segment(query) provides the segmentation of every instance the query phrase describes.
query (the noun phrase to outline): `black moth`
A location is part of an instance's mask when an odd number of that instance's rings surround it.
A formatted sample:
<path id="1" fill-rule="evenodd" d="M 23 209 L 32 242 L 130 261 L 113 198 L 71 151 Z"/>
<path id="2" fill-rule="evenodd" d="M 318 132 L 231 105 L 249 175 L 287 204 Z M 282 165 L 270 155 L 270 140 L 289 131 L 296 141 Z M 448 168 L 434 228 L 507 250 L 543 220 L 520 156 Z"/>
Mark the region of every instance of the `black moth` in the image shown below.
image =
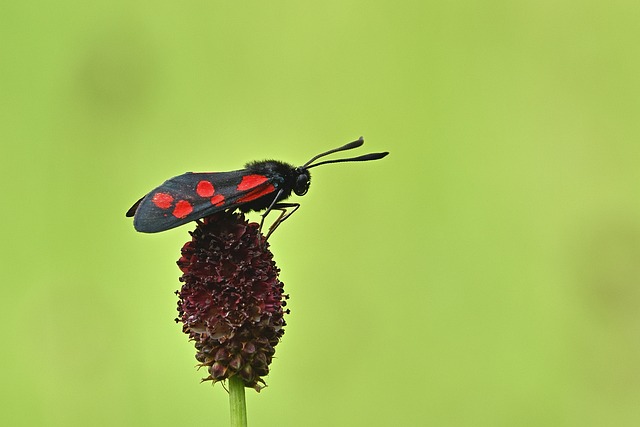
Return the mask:
<path id="1" fill-rule="evenodd" d="M 323 164 L 377 160 L 386 156 L 389 152 L 371 153 L 352 158 L 329 160 L 313 163 L 318 159 L 333 153 L 357 148 L 364 144 L 365 139 L 361 138 L 338 148 L 327 151 L 316 156 L 301 166 L 296 167 L 284 162 L 272 160 L 249 162 L 244 169 L 227 172 L 199 173 L 187 173 L 171 178 L 139 200 L 127 211 L 126 217 L 134 217 L 134 227 L 138 232 L 152 233 L 164 231 L 224 210 L 232 211 L 238 209 L 243 212 L 267 210 L 262 214 L 260 229 L 267 215 L 274 210 L 280 210 L 280 215 L 271 226 L 266 237 L 267 239 L 279 225 L 299 208 L 299 203 L 280 203 L 290 196 L 292 192 L 299 196 L 306 194 L 310 185 L 310 176 L 309 169 Z"/>

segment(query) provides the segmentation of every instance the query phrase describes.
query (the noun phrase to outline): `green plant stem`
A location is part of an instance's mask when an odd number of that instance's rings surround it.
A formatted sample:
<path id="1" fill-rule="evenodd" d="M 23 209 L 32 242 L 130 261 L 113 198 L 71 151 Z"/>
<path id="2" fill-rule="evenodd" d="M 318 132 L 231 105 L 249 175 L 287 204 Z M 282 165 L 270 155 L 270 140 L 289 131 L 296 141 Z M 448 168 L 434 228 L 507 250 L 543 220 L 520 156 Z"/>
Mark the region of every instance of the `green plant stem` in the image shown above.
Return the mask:
<path id="1" fill-rule="evenodd" d="M 231 427 L 246 427 L 247 425 L 246 405 L 245 398 L 245 388 L 243 380 L 239 376 L 235 375 L 230 377 L 228 381 L 229 389 Z"/>

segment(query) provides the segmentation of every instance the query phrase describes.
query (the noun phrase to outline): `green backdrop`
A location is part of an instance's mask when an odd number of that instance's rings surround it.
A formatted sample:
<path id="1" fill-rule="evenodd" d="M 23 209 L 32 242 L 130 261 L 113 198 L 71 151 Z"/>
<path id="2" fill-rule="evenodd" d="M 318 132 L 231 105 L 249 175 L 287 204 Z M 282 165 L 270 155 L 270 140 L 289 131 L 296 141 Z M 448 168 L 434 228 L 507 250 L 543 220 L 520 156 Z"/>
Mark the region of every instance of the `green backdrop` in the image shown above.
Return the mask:
<path id="1" fill-rule="evenodd" d="M 167 178 L 188 171 L 234 170 L 250 160 L 275 158 L 301 165 L 314 155 L 364 135 L 367 143 L 359 152 L 391 151 L 383 161 L 317 167 L 301 208 L 270 240 L 290 298 L 288 324 L 263 392 L 247 391 L 250 426 L 640 426 L 640 30 L 638 1 L 418 1 L 240 2 L 218 1 L 152 2 L 67 0 L 60 2 L 4 2 L 0 7 L 0 117 L 2 221 L 1 425 L 14 426 L 228 425 L 228 402 L 224 388 L 200 383 L 193 348 L 174 321 L 179 272 L 175 264 L 191 225 L 155 235 L 136 234 L 124 213 L 137 198 Z"/>

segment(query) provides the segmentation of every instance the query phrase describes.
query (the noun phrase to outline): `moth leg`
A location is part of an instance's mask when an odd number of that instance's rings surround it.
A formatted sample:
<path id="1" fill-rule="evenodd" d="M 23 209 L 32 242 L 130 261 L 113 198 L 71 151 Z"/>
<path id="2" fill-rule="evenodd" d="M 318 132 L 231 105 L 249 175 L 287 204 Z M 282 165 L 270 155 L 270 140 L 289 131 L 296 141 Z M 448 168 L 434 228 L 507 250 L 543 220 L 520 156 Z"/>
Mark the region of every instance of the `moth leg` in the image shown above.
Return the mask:
<path id="1" fill-rule="evenodd" d="M 264 223 L 266 217 L 272 210 L 276 204 L 279 198 L 283 192 L 282 188 L 281 190 L 278 191 L 278 192 L 273 200 L 266 210 L 261 216 L 261 219 L 259 229 L 259 231 L 261 234 Z"/>
<path id="2" fill-rule="evenodd" d="M 263 224 L 266 217 L 271 211 L 276 210 L 280 211 L 278 218 L 272 223 L 266 236 L 265 241 L 269 238 L 279 225 L 292 215 L 301 205 L 297 203 L 275 203 L 262 215 L 262 219 L 260 225 L 260 231 L 262 228 Z"/>

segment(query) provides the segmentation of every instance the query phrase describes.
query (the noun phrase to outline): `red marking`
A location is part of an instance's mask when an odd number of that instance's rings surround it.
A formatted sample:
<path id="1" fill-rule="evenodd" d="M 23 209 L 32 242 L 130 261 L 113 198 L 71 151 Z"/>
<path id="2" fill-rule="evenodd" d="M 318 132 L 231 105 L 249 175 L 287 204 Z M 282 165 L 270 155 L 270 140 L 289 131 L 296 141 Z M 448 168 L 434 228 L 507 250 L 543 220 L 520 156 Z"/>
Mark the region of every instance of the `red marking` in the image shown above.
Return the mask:
<path id="1" fill-rule="evenodd" d="M 201 197 L 206 198 L 213 196 L 213 195 L 215 191 L 214 187 L 211 182 L 205 180 L 201 180 L 203 181 L 198 182 L 196 189 L 197 194 Z"/>
<path id="2" fill-rule="evenodd" d="M 214 196 L 213 196 L 210 201 L 212 205 L 219 206 L 223 205 L 224 203 L 225 197 L 223 196 L 224 195 L 218 194 Z"/>
<path id="3" fill-rule="evenodd" d="M 158 208 L 163 209 L 168 209 L 171 205 L 173 201 L 173 198 L 170 194 L 164 193 L 159 192 L 154 195 L 152 199 L 152 203 L 154 203 Z"/>
<path id="4" fill-rule="evenodd" d="M 257 188 L 253 190 L 244 196 L 238 199 L 237 203 L 244 203 L 252 201 L 275 191 L 275 187 L 270 184 L 261 188 Z"/>
<path id="5" fill-rule="evenodd" d="M 176 204 L 176 205 L 172 213 L 176 218 L 184 218 L 188 215 L 193 211 L 193 208 L 191 204 L 186 200 L 179 200 Z"/>
<path id="6" fill-rule="evenodd" d="M 247 175 L 243 177 L 241 183 L 237 187 L 237 191 L 244 191 L 249 190 L 255 188 L 264 183 L 269 179 L 263 175 L 253 174 L 251 175 Z"/>

